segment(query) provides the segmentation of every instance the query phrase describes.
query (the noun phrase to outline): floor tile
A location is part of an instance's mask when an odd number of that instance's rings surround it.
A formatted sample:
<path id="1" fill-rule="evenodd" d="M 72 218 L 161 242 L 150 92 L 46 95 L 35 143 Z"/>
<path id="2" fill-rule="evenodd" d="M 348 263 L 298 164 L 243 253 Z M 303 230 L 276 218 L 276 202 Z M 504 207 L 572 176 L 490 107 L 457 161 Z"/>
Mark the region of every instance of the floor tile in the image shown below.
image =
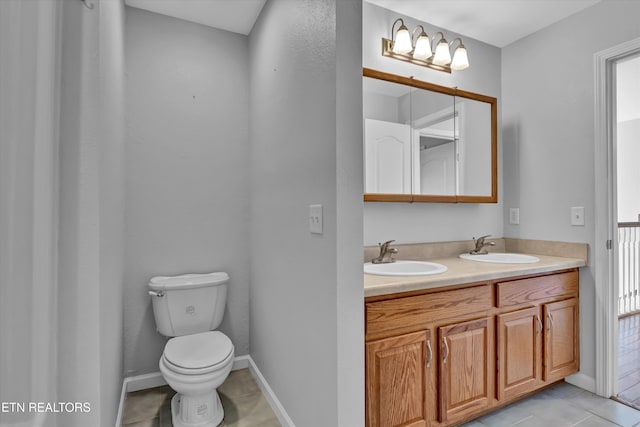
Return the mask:
<path id="1" fill-rule="evenodd" d="M 154 419 L 150 419 L 134 422 L 135 423 L 124 424 L 124 427 L 159 427 L 161 426 L 159 418 L 152 418 Z"/>
<path id="2" fill-rule="evenodd" d="M 261 391 L 253 377 L 248 369 L 240 369 L 242 370 L 232 371 L 229 376 L 222 385 L 218 388 L 219 392 L 224 394 L 229 397 L 235 397 L 249 394 L 260 393 Z"/>
<path id="3" fill-rule="evenodd" d="M 618 425 L 595 415 L 591 415 L 591 416 L 571 427 L 619 427 Z"/>
<path id="4" fill-rule="evenodd" d="M 218 389 L 225 413 L 225 418 L 220 427 L 282 427 L 277 418 L 248 369 L 242 369 L 237 371 L 232 371 L 226 381 Z M 172 427 L 172 422 L 170 402 L 175 393 L 169 386 L 164 386 L 126 394 L 122 427 Z"/>
<path id="5" fill-rule="evenodd" d="M 562 427 L 569 427 L 588 418 L 592 415 L 584 409 L 568 404 L 563 404 L 564 401 L 558 400 L 558 405 L 549 405 L 542 410 L 535 413 L 534 415 L 545 421 L 547 426 Z"/>
<path id="6" fill-rule="evenodd" d="M 630 427 L 634 426 L 640 422 L 640 411 L 638 411 L 622 404 L 609 399 L 604 399 L 603 402 L 589 409 L 590 412 L 605 419 L 615 423 L 623 427 Z"/>
<path id="7" fill-rule="evenodd" d="M 536 416 L 532 415 L 517 423 L 512 426 L 523 427 L 543 427 L 548 425 L 545 421 L 538 418 Z"/>
<path id="8" fill-rule="evenodd" d="M 523 405 L 513 404 L 504 408 L 481 417 L 477 420 L 484 426 L 499 427 L 509 427 L 528 418 L 531 414 Z"/>
<path id="9" fill-rule="evenodd" d="M 166 401 L 169 400 L 174 393 L 168 386 L 128 393 L 125 400 L 123 418 L 123 424 L 129 424 L 140 421 L 156 418 L 159 414 L 159 410 Z"/>

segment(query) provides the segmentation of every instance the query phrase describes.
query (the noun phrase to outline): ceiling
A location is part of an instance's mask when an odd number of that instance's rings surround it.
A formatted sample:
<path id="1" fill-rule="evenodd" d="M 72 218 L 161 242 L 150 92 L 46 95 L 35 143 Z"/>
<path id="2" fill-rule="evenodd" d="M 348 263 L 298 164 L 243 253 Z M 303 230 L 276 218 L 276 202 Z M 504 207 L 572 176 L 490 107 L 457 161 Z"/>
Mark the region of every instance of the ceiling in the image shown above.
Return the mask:
<path id="1" fill-rule="evenodd" d="M 267 0 L 125 0 L 126 5 L 173 17 L 236 33 L 247 35 L 249 34 L 264 5 Z"/>
<path id="2" fill-rule="evenodd" d="M 581 10 L 597 3 L 602 0 L 363 0 L 404 15 L 408 15 L 420 20 L 498 47 L 503 47 Z M 125 0 L 126 5 L 245 35 L 249 34 L 264 5 L 267 0 Z"/>
<path id="3" fill-rule="evenodd" d="M 535 32 L 597 3 L 602 0 L 364 0 L 370 3 L 416 19 L 501 48 L 517 40 Z"/>

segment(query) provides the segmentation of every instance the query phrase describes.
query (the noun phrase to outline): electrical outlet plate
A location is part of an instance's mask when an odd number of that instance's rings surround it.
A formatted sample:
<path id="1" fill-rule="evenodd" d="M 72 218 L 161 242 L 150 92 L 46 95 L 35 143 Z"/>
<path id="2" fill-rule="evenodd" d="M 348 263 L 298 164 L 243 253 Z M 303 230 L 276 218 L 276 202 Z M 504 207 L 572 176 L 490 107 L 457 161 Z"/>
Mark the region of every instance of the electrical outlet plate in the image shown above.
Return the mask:
<path id="1" fill-rule="evenodd" d="M 571 225 L 574 226 L 584 226 L 585 224 L 584 211 L 584 207 L 571 207 Z"/>
<path id="2" fill-rule="evenodd" d="M 322 205 L 309 205 L 309 231 L 313 234 L 323 234 L 323 212 Z"/>
<path id="3" fill-rule="evenodd" d="M 519 208 L 510 208 L 509 213 L 509 221 L 511 225 L 518 225 L 519 223 Z"/>

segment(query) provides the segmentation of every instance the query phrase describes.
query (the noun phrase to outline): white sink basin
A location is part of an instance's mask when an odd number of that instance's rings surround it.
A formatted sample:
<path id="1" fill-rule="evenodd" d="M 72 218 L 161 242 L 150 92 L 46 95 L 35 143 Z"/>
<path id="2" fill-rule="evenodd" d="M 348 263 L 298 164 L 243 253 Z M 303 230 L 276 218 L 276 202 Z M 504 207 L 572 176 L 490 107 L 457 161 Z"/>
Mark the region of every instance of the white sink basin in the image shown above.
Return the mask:
<path id="1" fill-rule="evenodd" d="M 530 255 L 515 253 L 504 253 L 492 252 L 487 254 L 474 255 L 467 253 L 460 254 L 459 257 L 466 260 L 470 260 L 480 262 L 513 264 L 534 263 L 539 262 L 539 258 Z"/>
<path id="2" fill-rule="evenodd" d="M 399 260 L 392 263 L 375 264 L 369 263 L 364 263 L 364 273 L 375 275 L 390 276 L 416 276 L 440 274 L 447 271 L 447 267 L 441 264 L 423 261 Z"/>

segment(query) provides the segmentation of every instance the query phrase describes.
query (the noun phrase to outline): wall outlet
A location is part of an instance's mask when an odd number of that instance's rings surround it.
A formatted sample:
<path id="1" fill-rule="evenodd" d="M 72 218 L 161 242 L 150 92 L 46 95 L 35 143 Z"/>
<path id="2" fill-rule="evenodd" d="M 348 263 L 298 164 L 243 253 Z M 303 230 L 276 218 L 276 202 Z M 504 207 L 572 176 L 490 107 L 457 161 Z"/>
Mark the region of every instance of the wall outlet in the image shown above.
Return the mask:
<path id="1" fill-rule="evenodd" d="M 574 226 L 584 226 L 585 224 L 584 211 L 584 207 L 571 207 L 571 225 Z"/>
<path id="2" fill-rule="evenodd" d="M 510 208 L 509 213 L 509 223 L 513 225 L 518 225 L 519 223 L 519 208 Z"/>
<path id="3" fill-rule="evenodd" d="M 323 234 L 323 212 L 322 205 L 309 205 L 309 231 L 313 234 Z"/>

